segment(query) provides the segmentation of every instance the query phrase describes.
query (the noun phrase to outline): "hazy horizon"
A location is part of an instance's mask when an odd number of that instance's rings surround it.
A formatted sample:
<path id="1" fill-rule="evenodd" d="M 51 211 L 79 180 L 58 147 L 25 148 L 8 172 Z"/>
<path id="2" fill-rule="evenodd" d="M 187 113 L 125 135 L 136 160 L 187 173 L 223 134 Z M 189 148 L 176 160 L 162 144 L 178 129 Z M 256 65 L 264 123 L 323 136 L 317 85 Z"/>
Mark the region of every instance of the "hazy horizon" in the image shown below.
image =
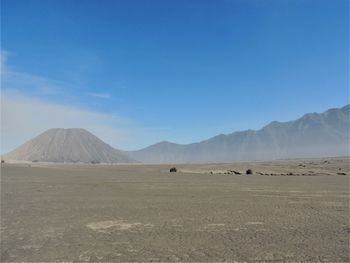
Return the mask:
<path id="1" fill-rule="evenodd" d="M 164 163 L 197 163 L 226 162 L 248 160 L 272 160 L 283 159 L 349 156 L 349 118 L 350 104 L 343 107 L 329 109 L 321 113 L 306 113 L 300 118 L 286 122 L 273 121 L 258 130 L 237 131 L 229 134 L 218 134 L 203 141 L 186 144 L 176 144 L 176 142 L 168 142 L 164 140 L 135 151 L 125 151 L 111 147 L 86 129 L 78 128 L 51 128 L 31 139 L 10 152 L 1 156 L 4 161 L 40 161 L 49 162 L 118 163 L 122 162 L 133 163 L 137 162 L 159 164 Z"/>
<path id="2" fill-rule="evenodd" d="M 282 122 L 275 120 L 273 120 L 260 127 L 256 129 L 237 130 L 229 133 L 225 134 L 222 133 L 213 135 L 200 141 L 194 141 L 187 143 L 183 143 L 183 144 L 175 142 L 176 141 L 170 141 L 165 138 L 163 140 L 154 142 L 141 148 L 129 150 L 122 149 L 118 149 L 118 150 L 129 151 L 136 151 L 144 149 L 150 146 L 155 145 L 159 143 L 166 142 L 173 143 L 179 145 L 183 145 L 183 146 L 192 144 L 196 143 L 200 143 L 213 138 L 220 135 L 228 135 L 239 132 L 254 131 L 258 131 L 264 128 L 274 122 L 278 122 L 278 123 L 282 124 L 295 121 L 300 119 L 306 115 L 311 113 L 305 113 L 297 119 Z M 20 142 L 20 144 L 16 146 L 12 149 L 9 150 L 12 151 L 16 148 L 38 136 L 50 130 L 61 129 L 65 129 L 69 130 L 76 129 L 83 129 L 85 128 L 77 127 L 68 127 L 64 128 L 58 127 L 51 127 L 35 135 L 27 141 Z M 326 110 L 322 112 L 317 113 L 317 114 L 321 114 L 329 110 L 334 109 L 339 109 L 350 106 L 350 104 L 347 104 L 342 107 L 336 108 L 331 108 Z M 10 151 L 6 152 L 0 152 L 0 154 L 5 154 L 9 152 Z"/>
<path id="3" fill-rule="evenodd" d="M 2 25 L 1 60 L 1 153 L 7 152 L 49 128 L 57 127 L 61 128 L 76 127 L 87 129 L 115 148 L 126 150 L 136 150 L 163 140 L 184 144 L 201 141 L 217 135 L 250 129 L 259 129 L 273 121 L 287 121 L 294 120 L 309 112 L 322 112 L 330 108 L 342 107 L 349 103 L 348 78 L 348 1 L 217 1 L 114 1 L 110 2 L 90 1 L 39 1 L 3 0 L 1 4 Z"/>

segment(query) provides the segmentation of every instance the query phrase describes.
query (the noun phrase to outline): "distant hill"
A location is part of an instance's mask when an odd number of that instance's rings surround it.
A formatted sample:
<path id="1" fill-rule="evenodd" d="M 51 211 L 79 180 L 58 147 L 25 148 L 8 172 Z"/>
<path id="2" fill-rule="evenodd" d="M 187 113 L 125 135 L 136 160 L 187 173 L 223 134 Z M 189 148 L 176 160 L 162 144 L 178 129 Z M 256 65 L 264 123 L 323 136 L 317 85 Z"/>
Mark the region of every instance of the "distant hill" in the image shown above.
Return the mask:
<path id="1" fill-rule="evenodd" d="M 350 137 L 349 132 L 349 118 L 350 104 L 341 108 L 335 109 L 330 109 L 322 113 L 309 113 L 294 121 L 284 122 L 280 122 L 274 121 L 257 131 L 251 130 L 236 132 L 226 135 L 219 135 L 204 141 L 197 143 L 182 145 L 164 141 L 150 146 L 146 148 L 136 151 L 124 152 L 131 157 L 145 163 L 178 163 L 201 162 L 222 162 L 236 160 L 258 160 L 292 158 L 314 157 L 333 156 L 349 156 L 349 141 Z"/>
<path id="2" fill-rule="evenodd" d="M 77 128 L 71 129 L 65 129 L 58 128 L 54 129 L 50 129 L 41 134 L 9 153 L 2 156 L 2 159 L 6 160 L 29 161 L 52 162 L 68 162 L 99 163 L 131 163 L 136 161 L 122 153 L 122 152 L 113 148 L 86 130 Z"/>
<path id="3" fill-rule="evenodd" d="M 340 156 L 349 156 L 350 130 L 350 123 L 349 119 L 350 105 L 337 109 L 330 109 L 322 113 L 309 113 L 294 121 L 284 122 L 274 121 L 257 131 L 251 130 L 236 132 L 226 135 L 222 134 L 201 142 L 183 145 L 164 141 L 137 151 L 121 151 L 113 148 L 86 130 L 77 128 L 71 129 L 50 129 L 1 157 L 6 161 L 12 160 L 23 161 L 57 162 L 110 163 L 132 163 L 140 161 L 146 163 L 188 163 L 221 162 L 240 160 L 259 160 L 293 158 Z"/>

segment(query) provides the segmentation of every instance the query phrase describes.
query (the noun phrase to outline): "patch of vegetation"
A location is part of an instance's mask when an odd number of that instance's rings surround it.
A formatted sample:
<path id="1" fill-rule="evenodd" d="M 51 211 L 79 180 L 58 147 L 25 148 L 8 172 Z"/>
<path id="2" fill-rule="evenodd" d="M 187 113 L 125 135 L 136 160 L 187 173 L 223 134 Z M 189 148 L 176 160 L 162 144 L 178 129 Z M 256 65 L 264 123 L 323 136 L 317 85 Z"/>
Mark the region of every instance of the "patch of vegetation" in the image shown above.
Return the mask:
<path id="1" fill-rule="evenodd" d="M 251 169 L 247 169 L 249 170 L 246 170 L 246 174 L 249 175 L 253 174 L 253 171 Z"/>
<path id="2" fill-rule="evenodd" d="M 1 163 L 5 163 L 5 160 L 1 160 Z"/>
<path id="3" fill-rule="evenodd" d="M 345 175 L 347 174 L 343 172 L 339 172 L 336 174 L 341 175 Z"/>
<path id="4" fill-rule="evenodd" d="M 34 160 L 31 162 L 40 162 L 38 160 Z"/>
<path id="5" fill-rule="evenodd" d="M 93 164 L 99 164 L 101 162 L 97 161 L 94 160 L 89 163 Z"/>
<path id="6" fill-rule="evenodd" d="M 171 169 L 170 167 L 170 172 L 177 172 L 177 168 L 176 167 L 172 167 Z"/>

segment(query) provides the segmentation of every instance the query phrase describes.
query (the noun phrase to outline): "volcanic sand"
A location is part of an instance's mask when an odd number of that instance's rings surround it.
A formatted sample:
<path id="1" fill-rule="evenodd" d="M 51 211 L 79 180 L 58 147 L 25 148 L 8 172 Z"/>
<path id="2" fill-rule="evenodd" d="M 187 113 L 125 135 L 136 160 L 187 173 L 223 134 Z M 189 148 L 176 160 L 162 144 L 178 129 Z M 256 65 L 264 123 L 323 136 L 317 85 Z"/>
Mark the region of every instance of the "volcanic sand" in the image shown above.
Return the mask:
<path id="1" fill-rule="evenodd" d="M 38 261 L 110 261 L 271 261 L 349 262 L 349 159 L 333 159 L 277 161 L 273 162 L 246 162 L 226 164 L 177 165 L 179 172 L 169 173 L 170 165 L 93 165 L 33 164 L 1 164 L 1 262 Z M 243 174 L 247 168 L 252 168 L 255 174 L 248 176 Z M 242 175 L 225 174 L 227 170 L 240 171 Z"/>

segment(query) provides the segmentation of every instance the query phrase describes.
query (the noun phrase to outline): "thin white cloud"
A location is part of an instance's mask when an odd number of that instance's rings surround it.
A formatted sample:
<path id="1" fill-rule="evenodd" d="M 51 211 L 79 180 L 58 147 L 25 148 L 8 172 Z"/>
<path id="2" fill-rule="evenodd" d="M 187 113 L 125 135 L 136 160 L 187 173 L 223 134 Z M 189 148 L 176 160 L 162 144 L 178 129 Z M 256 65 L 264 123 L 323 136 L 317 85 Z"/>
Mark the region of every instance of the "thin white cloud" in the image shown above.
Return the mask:
<path id="1" fill-rule="evenodd" d="M 1 71 L 1 82 L 4 89 L 21 90 L 29 90 L 33 93 L 44 95 L 53 95 L 59 93 L 62 89 L 65 84 L 58 81 L 48 79 L 38 76 L 26 73 L 13 71 L 9 70 Z"/>
<path id="2" fill-rule="evenodd" d="M 54 95 L 62 91 L 62 87 L 69 84 L 60 81 L 49 79 L 39 76 L 23 72 L 19 72 L 11 68 L 8 63 L 8 59 L 12 56 L 14 56 L 14 53 L 5 50 L 1 50 L 1 90 L 22 90 L 30 91 L 31 94 L 46 95 Z"/>
<path id="3" fill-rule="evenodd" d="M 8 61 L 9 58 L 15 54 L 6 50 L 1 50 L 1 83 L 2 89 L 11 90 L 15 90 L 28 92 L 29 90 L 31 95 L 41 95 L 45 96 L 52 95 L 58 95 L 62 97 L 67 97 L 68 92 L 66 90 L 75 90 L 77 87 L 69 83 L 40 76 L 24 72 L 20 72 L 13 69 L 9 66 Z M 86 95 L 96 98 L 104 99 L 108 99 L 112 97 L 111 93 L 101 92 L 87 92 Z"/>
<path id="4" fill-rule="evenodd" d="M 0 63 L 1 69 L 0 67 L 1 72 L 5 72 L 7 69 L 7 63 L 8 57 L 11 53 L 5 50 L 1 50 L 0 54 L 1 56 L 1 65 Z"/>
<path id="5" fill-rule="evenodd" d="M 88 92 L 90 93 L 86 93 L 87 95 L 97 98 L 106 99 L 110 99 L 112 97 L 111 94 L 107 93 L 92 93 Z"/>

